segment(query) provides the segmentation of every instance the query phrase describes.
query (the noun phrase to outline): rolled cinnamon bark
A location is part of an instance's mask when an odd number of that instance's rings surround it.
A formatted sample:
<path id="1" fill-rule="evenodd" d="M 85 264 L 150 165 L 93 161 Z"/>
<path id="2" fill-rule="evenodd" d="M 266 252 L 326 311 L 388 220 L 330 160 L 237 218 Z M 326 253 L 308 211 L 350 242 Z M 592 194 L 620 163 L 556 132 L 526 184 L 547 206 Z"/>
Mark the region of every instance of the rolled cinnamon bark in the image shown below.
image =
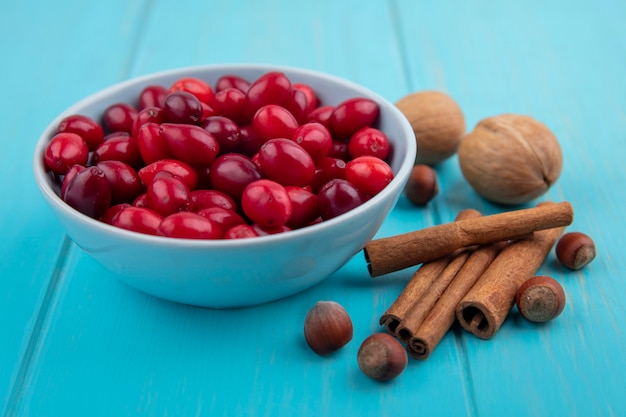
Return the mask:
<path id="1" fill-rule="evenodd" d="M 422 264 L 418 270 L 413 275 L 398 297 L 385 313 L 380 318 L 380 324 L 384 326 L 389 333 L 398 337 L 397 330 L 398 326 L 412 306 L 423 296 L 426 291 L 440 275 L 453 258 L 453 254 Z M 481 216 L 478 211 L 471 209 L 460 211 L 455 220 L 456 221 Z"/>
<path id="2" fill-rule="evenodd" d="M 375 277 L 447 256 L 460 248 L 516 239 L 536 231 L 570 225 L 573 220 L 573 208 L 568 202 L 542 204 L 533 208 L 524 209 L 443 224 L 404 234 L 370 241 L 364 248 L 364 254 L 370 275 Z"/>
<path id="3" fill-rule="evenodd" d="M 428 315 L 457 274 L 465 264 L 474 248 L 466 248 L 457 253 L 424 293 L 422 297 L 414 303 L 397 327 L 396 334 L 401 340 L 408 343 L 420 327 Z"/>
<path id="4" fill-rule="evenodd" d="M 463 328 L 481 339 L 489 339 L 497 332 L 508 315 L 515 301 L 515 295 L 522 283 L 533 276 L 542 264 L 556 241 L 564 231 L 566 227 L 559 227 L 536 232 L 530 237 L 513 242 L 503 249 L 484 272 L 469 292 L 465 295 L 456 308 L 456 317 Z"/>
<path id="5" fill-rule="evenodd" d="M 469 291 L 506 243 L 501 242 L 480 247 L 471 254 L 417 330 L 413 331 L 413 335 L 407 343 L 407 350 L 411 357 L 421 360 L 426 360 L 453 324 L 456 317 L 456 308 L 458 304 Z"/>

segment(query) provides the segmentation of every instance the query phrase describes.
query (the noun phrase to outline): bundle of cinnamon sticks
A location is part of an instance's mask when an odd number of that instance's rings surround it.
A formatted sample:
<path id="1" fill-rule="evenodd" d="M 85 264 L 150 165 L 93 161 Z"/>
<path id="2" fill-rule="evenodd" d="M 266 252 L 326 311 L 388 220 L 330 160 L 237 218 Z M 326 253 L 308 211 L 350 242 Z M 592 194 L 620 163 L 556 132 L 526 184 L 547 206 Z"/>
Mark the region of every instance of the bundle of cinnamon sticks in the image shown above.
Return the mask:
<path id="1" fill-rule="evenodd" d="M 380 323 L 387 331 L 406 343 L 410 357 L 423 360 L 427 358 L 456 320 L 465 330 L 485 340 L 494 336 L 513 307 L 516 293 L 521 284 L 535 274 L 566 227 L 573 222 L 573 210 L 569 202 L 553 203 L 547 202 L 535 207 L 482 217 L 478 211 L 470 209 L 461 211 L 453 222 L 397 236 L 370 241 L 364 250 L 370 275 L 374 277 L 412 266 L 420 265 L 396 300 L 380 318 Z"/>

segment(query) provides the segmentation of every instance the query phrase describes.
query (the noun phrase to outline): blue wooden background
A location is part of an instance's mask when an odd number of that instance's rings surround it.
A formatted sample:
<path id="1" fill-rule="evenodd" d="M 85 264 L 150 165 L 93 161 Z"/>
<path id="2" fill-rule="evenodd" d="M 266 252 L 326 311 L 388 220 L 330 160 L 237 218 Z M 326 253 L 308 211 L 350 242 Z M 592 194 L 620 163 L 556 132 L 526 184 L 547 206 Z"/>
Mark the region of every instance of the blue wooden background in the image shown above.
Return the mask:
<path id="1" fill-rule="evenodd" d="M 0 211 L 0 405 L 1 416 L 384 416 L 443 415 L 466 416 L 626 416 L 626 291 L 624 158 L 626 151 L 626 2 L 618 0 L 519 1 L 325 0 L 190 1 L 136 0 L 25 2 L 2 0 L 0 10 L 0 169 L 2 184 Z M 528 324 L 514 310 L 494 339 L 484 342 L 458 329 L 449 332 L 427 362 L 411 361 L 403 376 L 385 385 L 369 380 L 358 369 L 355 356 L 361 340 L 379 329 L 378 318 L 398 295 L 412 271 L 404 271 L 371 281 L 361 255 L 317 287 L 286 299 L 250 309 L 222 311 L 194 308 L 158 300 L 123 285 L 70 242 L 38 193 L 31 172 L 31 153 L 40 133 L 56 115 L 81 98 L 117 82 L 156 71 L 193 65 L 244 62 L 290 65 L 324 71 L 362 84 L 393 101 L 413 91 L 436 89 L 449 93 L 463 108 L 469 130 L 483 117 L 508 112 L 527 114 L 547 124 L 559 138 L 565 155 L 562 177 L 543 199 L 572 202 L 576 216 L 570 229 L 589 233 L 597 242 L 599 257 L 585 270 L 571 273 L 558 266 L 552 254 L 540 271 L 561 281 L 569 300 L 560 318 L 544 325 Z M 378 234 L 384 237 L 452 220 L 460 209 L 472 207 L 491 214 L 502 210 L 478 198 L 461 176 L 456 157 L 438 167 L 442 192 L 428 208 L 414 208 L 402 197 Z M 321 358 L 309 351 L 302 336 L 303 318 L 309 308 L 321 298 L 343 303 L 355 322 L 354 341 L 331 357 Z"/>

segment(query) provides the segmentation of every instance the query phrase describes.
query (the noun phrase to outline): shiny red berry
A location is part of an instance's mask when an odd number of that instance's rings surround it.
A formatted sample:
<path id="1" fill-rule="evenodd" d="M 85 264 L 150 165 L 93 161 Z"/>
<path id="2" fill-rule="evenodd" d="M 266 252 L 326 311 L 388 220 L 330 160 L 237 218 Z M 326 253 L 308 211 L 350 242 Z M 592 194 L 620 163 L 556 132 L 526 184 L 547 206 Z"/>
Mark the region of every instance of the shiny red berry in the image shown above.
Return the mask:
<path id="1" fill-rule="evenodd" d="M 263 145 L 259 151 L 259 162 L 262 169 L 269 179 L 271 179 L 283 185 L 287 185 L 306 186 L 311 182 L 315 174 L 315 163 L 307 151 L 295 142 L 289 139 L 280 138 L 270 140 Z"/>
<path id="2" fill-rule="evenodd" d="M 361 156 L 347 162 L 345 171 L 346 179 L 349 181 L 363 193 L 369 196 L 377 195 L 383 189 L 393 180 L 394 176 L 392 168 L 385 161 L 373 156 Z"/>
<path id="3" fill-rule="evenodd" d="M 56 173 L 63 175 L 74 165 L 86 165 L 89 157 L 89 150 L 87 145 L 82 137 L 75 133 L 58 133 L 51 138 L 46 148 L 44 155 L 44 161 L 47 168 Z"/>
<path id="4" fill-rule="evenodd" d="M 157 234 L 166 237 L 194 239 L 218 239 L 222 237 L 222 231 L 216 223 L 198 214 L 189 212 L 178 212 L 170 215 L 164 218 L 160 223 L 157 229 Z"/>
<path id="5" fill-rule="evenodd" d="M 285 225 L 292 213 L 292 205 L 287 192 L 283 186 L 276 182 L 270 180 L 262 179 L 251 183 L 246 187 L 242 195 L 241 200 L 242 208 L 247 217 L 256 223 L 262 226 L 273 227 L 279 227 Z"/>
<path id="6" fill-rule="evenodd" d="M 104 138 L 104 131 L 101 125 L 96 121 L 90 117 L 76 114 L 65 117 L 58 125 L 57 130 L 60 133 L 66 132 L 67 133 L 74 133 L 79 135 L 85 142 L 90 150 L 94 150 L 97 146 L 103 142 Z"/>

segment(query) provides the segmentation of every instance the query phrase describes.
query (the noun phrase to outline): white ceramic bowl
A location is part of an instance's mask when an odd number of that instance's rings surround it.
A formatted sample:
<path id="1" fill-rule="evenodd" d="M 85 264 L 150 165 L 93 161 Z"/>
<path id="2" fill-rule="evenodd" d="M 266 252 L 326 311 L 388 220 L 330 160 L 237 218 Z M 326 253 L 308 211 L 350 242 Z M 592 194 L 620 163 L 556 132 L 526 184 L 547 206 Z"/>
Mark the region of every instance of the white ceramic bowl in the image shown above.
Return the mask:
<path id="1" fill-rule="evenodd" d="M 45 199 L 73 241 L 120 280 L 144 292 L 169 300 L 199 306 L 218 308 L 244 307 L 272 301 L 291 295 L 315 285 L 339 269 L 365 246 L 374 235 L 402 192 L 416 156 L 416 146 L 413 131 L 404 116 L 387 100 L 362 86 L 333 76 L 308 70 L 277 66 L 241 64 L 237 65 L 217 65 L 177 69 L 145 76 L 120 83 L 90 96 L 67 109 L 46 128 L 36 146 L 33 162 L 35 179 Z M 220 76 L 227 74 L 239 75 L 251 81 L 271 70 L 283 71 L 293 82 L 306 82 L 315 89 L 324 104 L 334 104 L 351 97 L 362 96 L 374 99 L 380 106 L 379 126 L 389 137 L 393 145 L 393 154 L 390 162 L 396 177 L 383 191 L 361 206 L 335 218 L 312 226 L 276 235 L 234 240 L 207 240 L 175 239 L 141 234 L 110 226 L 79 213 L 61 200 L 43 164 L 43 153 L 60 120 L 69 114 L 83 114 L 98 119 L 106 107 L 115 102 L 134 102 L 144 86 L 155 84 L 167 86 L 183 76 L 198 77 L 213 85 Z"/>

